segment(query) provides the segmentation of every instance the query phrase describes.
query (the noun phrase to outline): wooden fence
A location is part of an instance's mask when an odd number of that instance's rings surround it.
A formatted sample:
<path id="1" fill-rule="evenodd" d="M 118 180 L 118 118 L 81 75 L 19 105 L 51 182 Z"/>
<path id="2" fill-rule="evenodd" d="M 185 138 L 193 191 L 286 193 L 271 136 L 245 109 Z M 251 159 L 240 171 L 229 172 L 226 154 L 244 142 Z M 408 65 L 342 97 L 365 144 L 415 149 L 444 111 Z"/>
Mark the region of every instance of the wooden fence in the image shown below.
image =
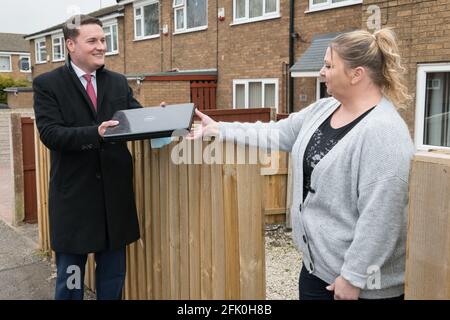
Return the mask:
<path id="1" fill-rule="evenodd" d="M 128 144 L 134 160 L 134 178 L 137 208 L 141 232 L 141 239 L 127 247 L 127 274 L 124 295 L 126 299 L 265 299 L 264 237 L 263 232 L 264 225 L 262 211 L 262 178 L 259 165 L 237 164 L 184 164 L 176 165 L 169 159 L 175 143 L 161 149 L 151 150 L 148 141 L 139 141 Z M 39 224 L 41 249 L 50 250 L 47 213 L 49 154 L 45 147 L 38 142 L 37 156 L 39 189 Z M 94 272 L 94 262 L 90 256 L 86 276 L 86 283 L 90 288 L 95 289 Z"/>

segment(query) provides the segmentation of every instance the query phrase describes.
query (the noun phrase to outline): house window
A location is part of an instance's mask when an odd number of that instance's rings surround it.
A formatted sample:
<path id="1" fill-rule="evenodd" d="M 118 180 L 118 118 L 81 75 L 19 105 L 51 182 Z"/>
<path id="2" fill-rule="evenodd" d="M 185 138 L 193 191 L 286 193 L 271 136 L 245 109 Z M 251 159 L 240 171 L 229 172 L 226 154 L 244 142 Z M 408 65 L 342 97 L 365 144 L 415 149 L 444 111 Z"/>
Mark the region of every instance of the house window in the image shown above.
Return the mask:
<path id="1" fill-rule="evenodd" d="M 319 77 L 318 77 L 316 81 L 316 99 L 319 100 L 323 98 L 326 98 L 331 96 L 328 93 L 327 88 L 325 84 L 325 81 Z"/>
<path id="2" fill-rule="evenodd" d="M 279 0 L 233 0 L 233 14 L 235 23 L 248 22 L 257 21 L 271 18 L 275 17 L 279 17 Z"/>
<path id="3" fill-rule="evenodd" d="M 316 11 L 330 9 L 346 6 L 357 4 L 361 4 L 364 0 L 309 0 L 309 11 Z"/>
<path id="4" fill-rule="evenodd" d="M 432 147 L 445 148 L 450 148 L 450 121 L 449 117 L 450 113 L 450 64 L 440 64 L 438 65 L 422 65 L 418 67 L 417 82 L 416 117 L 416 128 L 415 137 L 417 148 L 428 148 Z"/>
<path id="5" fill-rule="evenodd" d="M 65 58 L 65 47 L 64 36 L 60 34 L 52 37 L 52 46 L 53 60 L 54 62 L 59 61 L 63 61 Z"/>
<path id="6" fill-rule="evenodd" d="M 116 23 L 108 25 L 104 25 L 103 29 L 105 34 L 105 38 L 107 47 L 106 51 L 106 55 L 117 54 L 118 52 L 118 28 L 117 23 Z"/>
<path id="7" fill-rule="evenodd" d="M 134 5 L 135 40 L 154 38 L 159 36 L 159 1 L 152 0 L 150 1 L 140 2 Z"/>
<path id="8" fill-rule="evenodd" d="M 265 107 L 278 109 L 278 79 L 251 79 L 247 80 L 233 80 L 233 108 L 260 108 Z"/>
<path id="9" fill-rule="evenodd" d="M 203 30 L 207 25 L 207 0 L 173 0 L 174 18 L 175 32 L 188 31 Z"/>
<path id="10" fill-rule="evenodd" d="M 11 55 L 0 55 L 0 72 L 12 72 L 11 61 Z"/>
<path id="11" fill-rule="evenodd" d="M 28 56 L 21 56 L 19 60 L 19 64 L 20 72 L 31 72 L 31 64 L 30 57 Z"/>
<path id="12" fill-rule="evenodd" d="M 47 59 L 47 55 L 46 44 L 45 38 L 39 40 L 35 40 L 35 49 L 36 63 L 45 63 Z"/>

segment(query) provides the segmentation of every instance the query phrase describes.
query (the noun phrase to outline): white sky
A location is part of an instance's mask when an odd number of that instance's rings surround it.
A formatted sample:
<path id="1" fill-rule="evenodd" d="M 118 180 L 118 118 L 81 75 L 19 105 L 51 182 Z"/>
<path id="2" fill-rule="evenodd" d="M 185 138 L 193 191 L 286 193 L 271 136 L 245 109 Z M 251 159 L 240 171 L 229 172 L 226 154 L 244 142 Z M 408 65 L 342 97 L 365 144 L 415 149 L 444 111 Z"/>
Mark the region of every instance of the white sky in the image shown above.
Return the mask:
<path id="1" fill-rule="evenodd" d="M 116 0 L 0 0 L 0 33 L 12 33 L 31 34 L 63 22 L 72 15 L 78 13 L 87 13 L 116 4 Z"/>

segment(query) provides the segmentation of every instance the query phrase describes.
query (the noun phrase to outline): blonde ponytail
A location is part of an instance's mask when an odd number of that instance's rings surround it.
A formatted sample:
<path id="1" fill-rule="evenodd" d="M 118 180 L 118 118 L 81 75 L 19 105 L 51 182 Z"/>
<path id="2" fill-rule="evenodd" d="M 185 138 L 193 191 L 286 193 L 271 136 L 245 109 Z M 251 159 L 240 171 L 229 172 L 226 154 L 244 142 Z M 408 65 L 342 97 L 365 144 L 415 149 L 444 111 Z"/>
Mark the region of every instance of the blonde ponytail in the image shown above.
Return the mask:
<path id="1" fill-rule="evenodd" d="M 400 108 L 405 108 L 407 103 L 411 98 L 404 80 L 405 69 L 401 64 L 401 59 L 394 32 L 388 28 L 384 28 L 374 33 L 375 38 L 378 46 L 383 55 L 384 61 L 382 65 L 382 73 L 384 80 L 384 85 L 383 89 L 385 94 Z"/>

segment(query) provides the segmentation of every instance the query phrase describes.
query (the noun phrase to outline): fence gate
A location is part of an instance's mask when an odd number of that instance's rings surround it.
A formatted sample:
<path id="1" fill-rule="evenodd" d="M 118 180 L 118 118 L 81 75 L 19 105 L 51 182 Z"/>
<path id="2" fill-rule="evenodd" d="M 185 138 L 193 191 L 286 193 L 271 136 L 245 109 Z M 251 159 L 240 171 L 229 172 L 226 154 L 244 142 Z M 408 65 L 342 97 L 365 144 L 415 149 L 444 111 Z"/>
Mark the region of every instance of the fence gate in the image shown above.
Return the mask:
<path id="1" fill-rule="evenodd" d="M 37 203 L 36 180 L 35 152 L 34 133 L 34 121 L 30 118 L 21 118 L 22 132 L 22 142 L 23 162 L 24 192 L 25 222 L 30 223 L 37 223 Z"/>
<path id="2" fill-rule="evenodd" d="M 216 109 L 216 89 L 217 85 L 216 81 L 191 81 L 191 100 L 199 110 L 209 110 Z"/>

